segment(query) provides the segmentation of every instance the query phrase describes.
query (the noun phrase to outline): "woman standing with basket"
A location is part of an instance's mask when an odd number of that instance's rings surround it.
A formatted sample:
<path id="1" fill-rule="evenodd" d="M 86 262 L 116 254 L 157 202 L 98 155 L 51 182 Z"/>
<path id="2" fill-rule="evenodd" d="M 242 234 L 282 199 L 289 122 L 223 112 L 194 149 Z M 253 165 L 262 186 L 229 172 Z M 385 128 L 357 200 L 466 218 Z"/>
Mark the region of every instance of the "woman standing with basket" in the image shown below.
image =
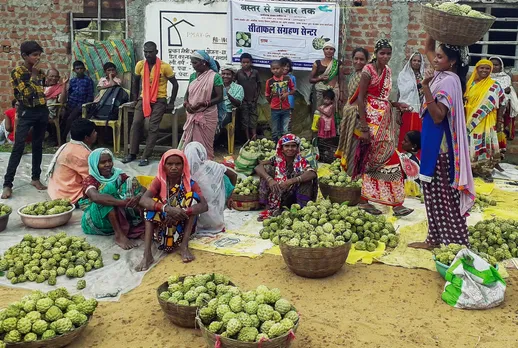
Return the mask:
<path id="1" fill-rule="evenodd" d="M 383 213 L 368 202 L 371 201 L 393 207 L 394 215 L 403 217 L 414 211 L 403 206 L 405 197 L 404 178 L 396 148 L 397 142 L 395 124 L 392 113 L 392 107 L 396 107 L 405 112 L 409 106 L 403 103 L 391 102 L 389 98 L 392 83 L 391 70 L 387 65 L 391 57 L 392 47 L 389 41 L 385 39 L 376 41 L 375 50 L 375 57 L 372 62 L 363 68 L 359 86 L 358 101 L 358 107 L 360 122 L 360 140 L 363 144 L 358 147 L 355 162 L 354 176 L 362 175 L 362 203 L 358 206 L 374 216 Z"/>
<path id="2" fill-rule="evenodd" d="M 421 152 L 420 179 L 424 197 L 429 229 L 427 239 L 423 242 L 411 243 L 409 247 L 428 249 L 444 244 L 455 243 L 468 246 L 468 234 L 466 222 L 467 213 L 474 203 L 474 185 L 469 158 L 469 151 L 463 103 L 463 93 L 468 65 L 468 55 L 467 48 L 445 44 L 441 44 L 435 49 L 436 43 L 431 37 L 427 37 L 425 49 L 429 60 L 436 72 L 427 71 L 422 82 L 424 94 L 423 123 L 421 138 L 422 147 Z"/>

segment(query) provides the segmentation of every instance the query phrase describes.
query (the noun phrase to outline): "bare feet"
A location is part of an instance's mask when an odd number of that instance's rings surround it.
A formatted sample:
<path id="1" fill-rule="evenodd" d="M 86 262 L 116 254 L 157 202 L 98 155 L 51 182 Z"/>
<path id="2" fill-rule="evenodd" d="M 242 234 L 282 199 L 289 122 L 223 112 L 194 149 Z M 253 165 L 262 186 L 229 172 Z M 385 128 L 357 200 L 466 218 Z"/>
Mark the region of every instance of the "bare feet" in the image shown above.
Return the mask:
<path id="1" fill-rule="evenodd" d="M 125 236 L 121 234 L 122 235 L 116 235 L 115 238 L 115 243 L 124 250 L 128 250 L 133 248 L 137 246 L 137 243 L 129 239 Z"/>
<path id="2" fill-rule="evenodd" d="M 152 256 L 151 255 L 149 256 L 144 256 L 144 257 L 140 263 L 135 269 L 138 272 L 140 272 L 148 270 L 150 266 L 154 263 L 154 260 Z"/>
<path id="3" fill-rule="evenodd" d="M 7 199 L 11 197 L 12 193 L 12 188 L 8 187 L 4 187 L 3 190 L 1 197 L 1 199 Z"/>
<path id="4" fill-rule="evenodd" d="M 31 180 L 31 185 L 33 186 L 38 190 L 46 190 L 47 188 L 46 186 L 42 184 L 40 180 L 33 180 L 32 182 Z"/>
<path id="5" fill-rule="evenodd" d="M 434 248 L 435 246 L 432 245 L 425 242 L 416 242 L 408 244 L 408 247 L 418 249 L 423 249 L 430 250 Z"/>
<path id="6" fill-rule="evenodd" d="M 184 263 L 188 263 L 194 260 L 195 258 L 190 251 L 189 248 L 184 248 L 186 249 L 180 249 L 180 253 L 182 258 L 182 260 Z"/>

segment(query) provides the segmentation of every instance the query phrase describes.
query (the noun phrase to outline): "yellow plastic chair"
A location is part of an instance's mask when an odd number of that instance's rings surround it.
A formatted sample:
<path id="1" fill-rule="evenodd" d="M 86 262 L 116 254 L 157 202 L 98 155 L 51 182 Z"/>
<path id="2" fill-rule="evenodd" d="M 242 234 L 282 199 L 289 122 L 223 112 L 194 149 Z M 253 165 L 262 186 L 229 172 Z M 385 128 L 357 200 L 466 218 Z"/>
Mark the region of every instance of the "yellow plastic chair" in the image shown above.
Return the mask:
<path id="1" fill-rule="evenodd" d="M 228 145 L 228 149 L 229 155 L 233 155 L 234 150 L 235 136 L 235 131 L 236 115 L 237 109 L 233 107 L 232 112 L 232 119 L 231 123 L 227 124 L 225 127 L 227 131 Z"/>

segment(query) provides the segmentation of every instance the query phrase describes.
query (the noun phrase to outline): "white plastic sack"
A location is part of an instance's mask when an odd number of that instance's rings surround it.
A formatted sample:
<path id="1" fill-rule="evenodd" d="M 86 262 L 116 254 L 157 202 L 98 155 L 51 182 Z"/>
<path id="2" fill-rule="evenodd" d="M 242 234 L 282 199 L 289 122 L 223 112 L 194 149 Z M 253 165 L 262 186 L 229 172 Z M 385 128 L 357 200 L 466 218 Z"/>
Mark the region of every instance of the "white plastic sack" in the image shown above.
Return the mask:
<path id="1" fill-rule="evenodd" d="M 452 264 L 446 274 L 446 282 L 442 298 L 446 303 L 456 308 L 473 309 L 485 309 L 495 307 L 499 305 L 503 302 L 506 288 L 506 283 L 495 268 L 489 264 L 479 256 L 467 249 L 462 249 L 456 256 Z"/>

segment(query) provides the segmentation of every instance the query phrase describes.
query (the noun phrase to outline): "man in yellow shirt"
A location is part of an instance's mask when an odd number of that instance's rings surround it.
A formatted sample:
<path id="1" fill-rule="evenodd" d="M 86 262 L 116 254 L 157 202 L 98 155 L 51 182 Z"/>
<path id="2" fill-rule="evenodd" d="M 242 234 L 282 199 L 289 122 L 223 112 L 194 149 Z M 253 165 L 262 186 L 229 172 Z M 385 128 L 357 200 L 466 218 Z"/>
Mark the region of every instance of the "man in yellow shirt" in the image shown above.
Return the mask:
<path id="1" fill-rule="evenodd" d="M 137 99 L 140 86 L 142 92 L 135 107 L 133 121 L 130 133 L 130 154 L 124 159 L 123 163 L 128 163 L 135 160 L 139 151 L 139 145 L 144 128 L 144 122 L 147 117 L 149 123 L 148 134 L 146 141 L 146 146 L 139 164 L 139 166 L 145 166 L 149 164 L 149 160 L 158 137 L 159 126 L 167 107 L 167 84 L 169 80 L 173 87 L 171 98 L 169 103 L 171 109 L 174 108 L 174 104 L 178 91 L 178 83 L 175 77 L 172 67 L 168 64 L 160 60 L 157 56 L 158 53 L 157 46 L 154 42 L 146 42 L 144 45 L 144 55 L 145 59 L 137 63 L 135 69 L 135 77 L 132 85 L 133 89 L 133 101 Z"/>

